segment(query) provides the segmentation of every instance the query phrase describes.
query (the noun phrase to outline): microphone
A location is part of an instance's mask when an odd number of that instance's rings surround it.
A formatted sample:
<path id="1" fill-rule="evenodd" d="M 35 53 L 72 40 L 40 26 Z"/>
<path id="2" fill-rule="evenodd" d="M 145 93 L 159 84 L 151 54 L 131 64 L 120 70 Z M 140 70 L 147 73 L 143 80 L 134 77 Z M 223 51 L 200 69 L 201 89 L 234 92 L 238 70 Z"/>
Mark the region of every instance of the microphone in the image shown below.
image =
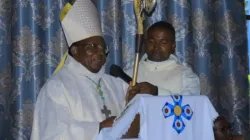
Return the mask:
<path id="1" fill-rule="evenodd" d="M 112 76 L 121 78 L 123 80 L 128 84 L 132 81 L 132 78 L 125 73 L 120 67 L 114 64 L 112 65 L 111 65 L 110 69 L 110 73 Z"/>

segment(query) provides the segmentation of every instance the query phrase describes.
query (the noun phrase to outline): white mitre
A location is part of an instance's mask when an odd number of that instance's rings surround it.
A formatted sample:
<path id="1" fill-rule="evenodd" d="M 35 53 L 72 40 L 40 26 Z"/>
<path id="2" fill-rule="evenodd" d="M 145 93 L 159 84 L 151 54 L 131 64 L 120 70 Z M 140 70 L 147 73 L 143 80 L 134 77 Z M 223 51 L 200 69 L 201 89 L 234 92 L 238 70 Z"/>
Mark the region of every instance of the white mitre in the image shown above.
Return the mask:
<path id="1" fill-rule="evenodd" d="M 69 47 L 74 43 L 93 36 L 102 36 L 100 19 L 99 18 L 98 12 L 94 4 L 89 0 L 76 0 L 72 7 L 68 12 L 61 22 L 62 27 Z"/>

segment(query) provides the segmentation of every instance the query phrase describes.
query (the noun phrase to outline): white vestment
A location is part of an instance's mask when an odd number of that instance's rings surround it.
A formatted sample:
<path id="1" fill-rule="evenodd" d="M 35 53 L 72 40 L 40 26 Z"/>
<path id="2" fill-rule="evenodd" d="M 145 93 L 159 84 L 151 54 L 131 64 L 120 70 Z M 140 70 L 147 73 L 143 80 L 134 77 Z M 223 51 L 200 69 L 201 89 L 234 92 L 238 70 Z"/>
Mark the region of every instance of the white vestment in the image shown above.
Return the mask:
<path id="1" fill-rule="evenodd" d="M 96 74 L 92 73 L 79 63 L 69 56 L 68 57 L 64 66 L 47 81 L 41 90 L 38 97 L 34 113 L 33 127 L 31 140 L 92 140 L 98 135 L 99 129 L 99 123 L 105 119 L 105 115 L 101 111 L 103 108 L 103 102 L 99 95 L 96 84 L 87 78 L 86 75 L 97 83 L 100 78 L 102 79 L 101 84 L 101 88 L 104 93 L 105 100 L 105 104 L 110 111 L 112 112 L 110 116 L 119 116 L 125 105 L 125 92 L 127 89 L 127 84 L 118 78 L 114 78 L 104 73 L 104 68 L 102 68 L 100 72 Z"/>
<path id="2" fill-rule="evenodd" d="M 154 85 L 158 86 L 158 95 L 170 95 L 174 94 L 191 95 L 200 95 L 200 84 L 198 76 L 191 70 L 191 68 L 185 66 L 178 63 L 177 64 L 177 59 L 174 55 L 170 55 L 169 59 L 165 61 L 161 62 L 154 62 L 147 59 L 147 55 L 145 54 L 142 58 L 139 64 L 138 77 L 137 81 L 140 82 L 148 82 Z M 133 69 L 128 69 L 130 70 L 125 71 L 128 75 L 132 76 L 133 72 Z"/>

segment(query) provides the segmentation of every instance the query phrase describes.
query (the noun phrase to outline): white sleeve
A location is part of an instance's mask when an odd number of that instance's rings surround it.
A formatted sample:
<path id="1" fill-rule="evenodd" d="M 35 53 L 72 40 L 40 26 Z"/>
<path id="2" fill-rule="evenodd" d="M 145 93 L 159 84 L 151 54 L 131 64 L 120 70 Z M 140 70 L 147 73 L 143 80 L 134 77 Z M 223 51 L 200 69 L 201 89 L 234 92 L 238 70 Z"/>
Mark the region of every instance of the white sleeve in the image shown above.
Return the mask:
<path id="1" fill-rule="evenodd" d="M 37 101 L 34 113 L 32 133 L 31 140 L 94 140 L 97 135 L 98 135 L 99 131 L 99 122 L 95 122 L 81 121 L 72 118 L 70 110 L 63 92 L 65 92 L 63 85 L 55 81 L 47 83 L 40 93 Z"/>
<path id="2" fill-rule="evenodd" d="M 158 94 L 159 96 L 163 96 L 172 95 L 172 92 L 168 90 L 157 86 L 158 88 Z"/>
<path id="3" fill-rule="evenodd" d="M 189 67 L 187 70 L 186 68 L 184 72 L 183 70 L 182 77 L 181 93 L 183 95 L 200 95 L 200 83 L 199 78 Z"/>

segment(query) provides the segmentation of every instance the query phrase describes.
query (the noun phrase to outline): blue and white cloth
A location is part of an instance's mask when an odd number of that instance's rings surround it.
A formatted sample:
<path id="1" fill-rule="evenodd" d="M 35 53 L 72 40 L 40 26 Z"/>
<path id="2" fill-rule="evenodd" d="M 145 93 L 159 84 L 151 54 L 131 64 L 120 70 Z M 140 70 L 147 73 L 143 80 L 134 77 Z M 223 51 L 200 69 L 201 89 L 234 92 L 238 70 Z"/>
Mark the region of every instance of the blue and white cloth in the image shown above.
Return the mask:
<path id="1" fill-rule="evenodd" d="M 140 123 L 140 128 L 141 126 L 139 137 L 138 139 L 143 140 L 214 140 L 213 126 L 213 122 L 218 116 L 218 114 L 209 100 L 206 96 L 183 96 L 179 95 L 171 96 L 156 96 L 140 95 L 130 102 L 125 110 L 119 118 L 117 119 L 112 128 L 104 129 L 100 134 L 98 140 L 112 140 L 119 139 L 122 135 L 126 133 L 128 129 L 136 114 L 139 113 L 141 118 Z"/>

